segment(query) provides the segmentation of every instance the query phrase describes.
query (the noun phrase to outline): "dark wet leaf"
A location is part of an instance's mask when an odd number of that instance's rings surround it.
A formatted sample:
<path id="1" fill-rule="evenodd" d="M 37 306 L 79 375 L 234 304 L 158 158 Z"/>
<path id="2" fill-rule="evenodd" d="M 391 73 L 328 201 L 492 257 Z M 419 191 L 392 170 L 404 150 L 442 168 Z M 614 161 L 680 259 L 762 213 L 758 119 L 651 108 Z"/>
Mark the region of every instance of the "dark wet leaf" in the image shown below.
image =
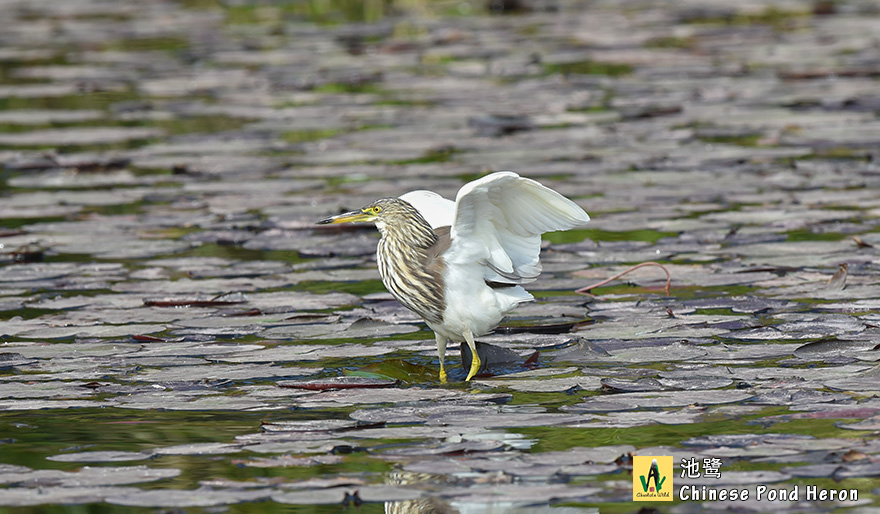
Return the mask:
<path id="1" fill-rule="evenodd" d="M 501 367 L 519 364 L 520 365 L 524 364 L 528 357 L 524 358 L 519 354 L 509 349 L 486 343 L 475 341 L 477 352 L 480 357 L 481 364 L 478 374 L 484 373 L 495 367 Z M 470 369 L 472 357 L 469 345 L 461 343 L 460 348 L 462 367 L 466 370 Z"/>
<path id="2" fill-rule="evenodd" d="M 0 354 L 0 369 L 16 367 L 35 363 L 36 361 L 32 359 L 28 359 L 18 353 L 4 352 Z"/>

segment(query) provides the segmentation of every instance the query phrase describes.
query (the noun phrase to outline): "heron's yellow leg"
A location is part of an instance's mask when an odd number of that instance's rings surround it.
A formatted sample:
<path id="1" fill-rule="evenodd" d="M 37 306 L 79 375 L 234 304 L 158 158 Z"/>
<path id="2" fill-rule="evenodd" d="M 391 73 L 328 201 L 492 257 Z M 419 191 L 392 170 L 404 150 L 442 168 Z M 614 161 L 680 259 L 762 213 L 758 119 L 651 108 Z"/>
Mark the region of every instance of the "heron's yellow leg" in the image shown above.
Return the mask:
<path id="1" fill-rule="evenodd" d="M 472 360 L 469 372 L 466 378 L 466 381 L 470 381 L 473 377 L 479 370 L 481 366 L 481 362 L 478 355 L 473 335 L 469 330 L 464 333 L 464 336 L 471 351 L 472 356 Z"/>
<path id="2" fill-rule="evenodd" d="M 445 370 L 445 354 L 447 342 L 447 338 L 439 334 L 435 333 L 435 338 L 437 343 L 438 353 L 440 364 L 440 369 L 439 378 L 441 383 L 446 384 L 447 382 L 447 374 Z"/>

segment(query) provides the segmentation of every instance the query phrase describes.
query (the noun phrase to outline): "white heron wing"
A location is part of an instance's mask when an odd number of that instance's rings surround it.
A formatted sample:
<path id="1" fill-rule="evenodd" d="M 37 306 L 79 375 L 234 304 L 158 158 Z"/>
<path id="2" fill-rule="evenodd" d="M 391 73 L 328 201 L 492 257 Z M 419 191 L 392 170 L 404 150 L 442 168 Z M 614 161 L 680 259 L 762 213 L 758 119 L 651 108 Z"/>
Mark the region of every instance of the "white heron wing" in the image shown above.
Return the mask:
<path id="1" fill-rule="evenodd" d="M 541 271 L 539 259 L 541 243 L 540 235 L 546 232 L 569 229 L 588 223 L 589 217 L 583 209 L 567 198 L 533 180 L 521 177 L 515 173 L 507 171 L 494 173 L 464 185 L 457 195 L 454 221 L 451 230 L 452 245 L 446 255 L 447 261 L 463 264 L 477 262 L 486 265 L 485 279 L 521 283 L 533 280 Z"/>
<path id="2" fill-rule="evenodd" d="M 399 198 L 409 203 L 418 210 L 430 225 L 434 229 L 444 226 L 451 226 L 454 220 L 455 212 L 455 202 L 444 198 L 438 194 L 431 191 L 423 190 L 418 190 L 403 194 Z"/>

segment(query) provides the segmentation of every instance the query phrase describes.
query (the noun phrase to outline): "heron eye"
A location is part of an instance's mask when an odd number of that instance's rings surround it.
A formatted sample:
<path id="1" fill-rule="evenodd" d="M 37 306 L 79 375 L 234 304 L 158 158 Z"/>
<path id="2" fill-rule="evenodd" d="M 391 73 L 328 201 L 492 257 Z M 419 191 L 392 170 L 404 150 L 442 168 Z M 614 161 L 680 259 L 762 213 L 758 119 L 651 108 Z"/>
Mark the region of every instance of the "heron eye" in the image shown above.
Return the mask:
<path id="1" fill-rule="evenodd" d="M 382 210 L 382 208 L 378 206 L 375 206 L 373 209 L 374 213 L 380 213 Z"/>

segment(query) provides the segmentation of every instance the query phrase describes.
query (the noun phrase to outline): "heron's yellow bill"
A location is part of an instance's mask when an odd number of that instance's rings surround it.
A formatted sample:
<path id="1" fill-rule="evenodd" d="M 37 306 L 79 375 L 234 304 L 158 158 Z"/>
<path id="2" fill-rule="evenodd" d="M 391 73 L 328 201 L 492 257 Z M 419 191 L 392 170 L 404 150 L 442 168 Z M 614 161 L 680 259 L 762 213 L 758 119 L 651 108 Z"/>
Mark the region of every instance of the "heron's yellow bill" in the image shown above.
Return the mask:
<path id="1" fill-rule="evenodd" d="M 353 211 L 329 217 L 320 220 L 315 224 L 334 224 L 354 222 L 372 222 L 376 217 L 370 213 L 366 213 L 360 210 L 357 211 Z"/>

